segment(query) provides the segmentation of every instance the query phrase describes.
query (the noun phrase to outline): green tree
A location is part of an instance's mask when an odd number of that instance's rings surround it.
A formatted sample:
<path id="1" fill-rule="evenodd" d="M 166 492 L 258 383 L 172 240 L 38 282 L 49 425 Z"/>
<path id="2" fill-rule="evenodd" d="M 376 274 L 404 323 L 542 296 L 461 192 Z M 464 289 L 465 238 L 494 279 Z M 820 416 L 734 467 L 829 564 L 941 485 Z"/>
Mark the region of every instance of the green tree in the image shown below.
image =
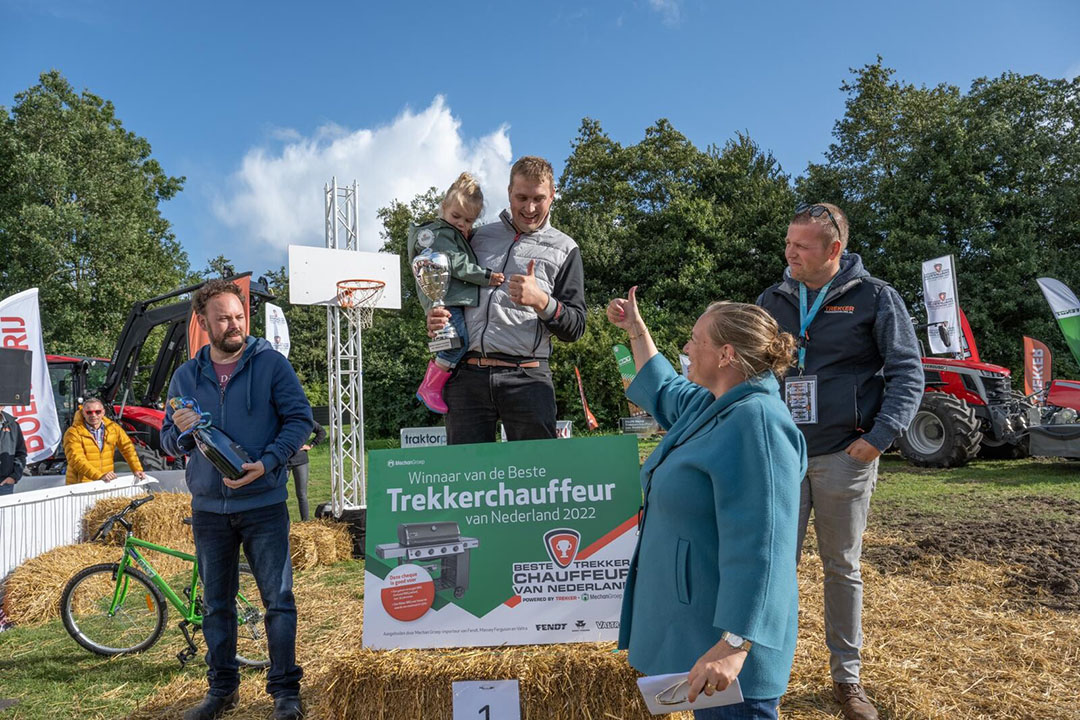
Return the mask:
<path id="1" fill-rule="evenodd" d="M 188 259 L 159 211 L 159 203 L 173 198 L 182 188 L 184 178 L 168 176 L 152 156 L 149 141 L 124 128 L 112 103 L 87 92 L 76 93 L 58 71 L 41 74 L 39 84 L 17 95 L 11 108 L 0 106 L 0 252 L 5 260 L 0 275 L 0 297 L 34 287 L 39 288 L 46 347 L 49 351 L 108 356 L 132 303 L 175 288 L 188 277 Z"/>
<path id="2" fill-rule="evenodd" d="M 853 77 L 841 86 L 849 97 L 823 164 L 811 164 L 797 186 L 801 199 L 837 202 L 851 219 L 850 249 L 861 254 L 870 272 L 894 284 L 916 313 L 923 318 L 920 262 L 949 252 L 956 257 L 961 305 L 970 319 L 983 359 L 1017 368 L 1023 333 L 1046 340 L 1065 363 L 1062 373 L 1076 375 L 1052 318 L 1034 280 L 1046 274 L 1077 288 L 1080 277 L 1080 82 L 1006 73 L 997 78 L 975 80 L 966 94 L 954 86 L 917 87 L 898 80 L 880 59 L 853 72 Z"/>
<path id="3" fill-rule="evenodd" d="M 742 133 L 724 144 L 700 150 L 665 119 L 646 129 L 641 143 L 624 146 L 606 135 L 597 120 L 585 118 L 559 183 L 558 201 L 553 212 L 555 225 L 576 239 L 582 253 L 590 312 L 585 336 L 578 343 L 560 348 L 551 359 L 561 417 L 583 420 L 573 367 L 580 367 L 589 403 L 601 426 L 611 429 L 625 412 L 625 400 L 612 353 L 612 344 L 626 341 L 621 332 L 610 328 L 602 311 L 611 297 L 624 296 L 631 285 L 639 285 L 638 300 L 662 353 L 673 360 L 686 340 L 694 321 L 710 302 L 723 299 L 751 302 L 784 272 L 783 239 L 795 198 L 789 180 L 772 157 Z"/>

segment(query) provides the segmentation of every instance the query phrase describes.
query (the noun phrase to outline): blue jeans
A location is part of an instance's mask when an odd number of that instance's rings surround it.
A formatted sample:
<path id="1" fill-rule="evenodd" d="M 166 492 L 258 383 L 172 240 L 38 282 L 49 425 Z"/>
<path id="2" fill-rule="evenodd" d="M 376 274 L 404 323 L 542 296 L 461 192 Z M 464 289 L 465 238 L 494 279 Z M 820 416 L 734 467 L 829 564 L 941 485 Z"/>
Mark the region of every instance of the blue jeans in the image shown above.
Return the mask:
<path id="1" fill-rule="evenodd" d="M 755 700 L 747 699 L 737 704 L 696 710 L 693 715 L 695 720 L 777 720 L 778 716 L 779 697 L 768 700 Z"/>
<path id="2" fill-rule="evenodd" d="M 444 350 L 437 353 L 437 357 L 442 360 L 451 368 L 455 367 L 461 360 L 468 350 L 469 344 L 469 338 L 465 320 L 463 307 L 445 307 L 450 313 L 450 325 L 456 330 L 462 341 L 462 346 L 456 349 L 448 350 Z"/>
<path id="3" fill-rule="evenodd" d="M 239 552 L 242 547 L 255 578 L 266 613 L 264 619 L 271 665 L 267 678 L 266 691 L 272 695 L 299 695 L 302 670 L 295 662 L 295 645 L 297 616 L 292 586 L 292 571 L 288 539 L 289 519 L 286 503 L 230 514 L 195 511 L 191 517 L 203 589 L 203 633 L 207 647 L 208 682 L 210 694 L 222 697 L 230 695 L 239 685 L 238 665 L 236 661 L 237 625 L 235 598 L 238 591 Z"/>
<path id="4" fill-rule="evenodd" d="M 14 493 L 15 484 L 10 484 L 8 485 L 0 485 L 0 495 L 6 495 Z"/>

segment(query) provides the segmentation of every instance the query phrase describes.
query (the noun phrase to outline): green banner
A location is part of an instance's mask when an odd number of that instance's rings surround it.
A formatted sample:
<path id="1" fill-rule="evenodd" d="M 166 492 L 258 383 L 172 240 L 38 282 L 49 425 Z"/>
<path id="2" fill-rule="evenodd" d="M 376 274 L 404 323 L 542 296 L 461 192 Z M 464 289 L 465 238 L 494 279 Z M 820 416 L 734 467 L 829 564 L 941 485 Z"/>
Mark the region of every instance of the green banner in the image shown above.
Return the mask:
<path id="1" fill-rule="evenodd" d="M 636 438 L 629 436 L 600 437 L 373 451 L 369 455 L 365 591 L 364 646 L 380 648 L 480 646 L 609 640 L 616 638 L 623 588 L 636 538 L 636 518 L 641 498 Z"/>
<path id="2" fill-rule="evenodd" d="M 1074 293 L 1063 283 L 1053 278 L 1039 278 L 1037 281 L 1046 299 L 1057 319 L 1061 330 L 1076 362 L 1080 364 L 1080 301 Z"/>

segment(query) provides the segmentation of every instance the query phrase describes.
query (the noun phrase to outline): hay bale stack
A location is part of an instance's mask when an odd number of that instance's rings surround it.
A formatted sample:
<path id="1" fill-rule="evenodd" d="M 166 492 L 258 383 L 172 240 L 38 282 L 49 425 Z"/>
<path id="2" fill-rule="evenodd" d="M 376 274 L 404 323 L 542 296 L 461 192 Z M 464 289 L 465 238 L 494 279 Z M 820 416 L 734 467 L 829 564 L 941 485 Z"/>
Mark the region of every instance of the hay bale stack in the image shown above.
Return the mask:
<path id="1" fill-rule="evenodd" d="M 606 643 L 443 650 L 404 650 L 398 651 L 352 650 L 331 659 L 327 666 L 317 670 L 321 686 L 314 696 L 318 700 L 312 716 L 322 718 L 376 717 L 385 720 L 452 720 L 452 683 L 460 680 L 519 679 L 523 720 L 643 720 L 650 718 L 635 684 L 638 675 L 626 662 L 625 654 L 613 653 L 614 644 Z"/>
<path id="2" fill-rule="evenodd" d="M 23 626 L 37 625 L 59 617 L 59 602 L 63 591 L 70 578 L 85 567 L 99 563 L 118 562 L 122 554 L 117 547 L 98 543 L 83 543 L 55 548 L 27 561 L 14 570 L 6 580 L 3 607 L 5 613 L 12 622 Z"/>
<path id="3" fill-rule="evenodd" d="M 153 501 L 140 507 L 125 517 L 131 524 L 136 538 L 194 555 L 195 549 L 192 529 L 182 521 L 191 515 L 191 496 L 183 493 L 157 492 Z M 132 501 L 132 497 L 112 497 L 101 499 L 85 513 L 83 520 L 84 537 L 91 537 L 108 517 L 121 511 Z M 190 573 L 191 566 L 190 562 L 150 550 L 140 549 L 147 559 L 163 577 L 169 578 Z M 126 531 L 118 523 L 104 540 L 108 543 L 118 546 L 123 544 Z"/>
<path id="4" fill-rule="evenodd" d="M 125 517 L 132 525 L 135 536 L 143 540 L 189 553 L 194 553 L 194 541 L 191 528 L 182 521 L 191 515 L 191 495 L 164 492 L 155 494 L 155 499 Z M 83 520 L 84 537 L 90 538 L 108 517 L 121 511 L 132 501 L 132 497 L 111 497 L 100 500 L 85 513 Z M 104 541 L 116 545 L 123 545 L 125 530 L 116 524 Z"/>
<path id="5" fill-rule="evenodd" d="M 339 522 L 328 520 L 316 520 L 292 524 L 290 530 L 290 545 L 293 567 L 297 570 L 306 570 L 319 565 L 329 565 L 351 557 L 352 544 L 347 525 Z"/>

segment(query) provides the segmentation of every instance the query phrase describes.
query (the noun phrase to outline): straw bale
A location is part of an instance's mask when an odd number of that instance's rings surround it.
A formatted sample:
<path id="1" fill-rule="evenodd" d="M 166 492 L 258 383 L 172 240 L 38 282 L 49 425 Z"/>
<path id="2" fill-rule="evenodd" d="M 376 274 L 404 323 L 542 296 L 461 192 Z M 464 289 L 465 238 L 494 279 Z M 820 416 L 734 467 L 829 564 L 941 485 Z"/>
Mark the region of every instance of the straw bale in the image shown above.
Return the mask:
<path id="1" fill-rule="evenodd" d="M 428 719 L 452 720 L 452 683 L 460 680 L 519 679 L 523 720 L 643 720 L 650 717 L 636 687 L 637 674 L 627 663 L 624 654 L 614 653 L 613 643 L 442 650 L 377 651 L 358 649 L 334 658 L 322 676 L 331 681 L 318 691 L 314 717 L 339 719 L 363 717 L 384 720 Z"/>
<path id="2" fill-rule="evenodd" d="M 155 494 L 155 499 L 125 516 L 132 525 L 135 536 L 143 540 L 189 553 L 194 553 L 194 541 L 191 527 L 183 523 L 184 519 L 191 516 L 191 496 L 183 493 L 162 492 Z M 90 538 L 108 517 L 121 511 L 132 501 L 132 497 L 111 497 L 101 499 L 86 511 L 83 520 L 84 537 Z M 116 524 L 105 540 L 113 545 L 123 545 L 125 530 Z"/>
<path id="3" fill-rule="evenodd" d="M 341 560 L 350 559 L 352 544 L 348 528 L 344 523 L 321 519 L 291 524 L 290 536 L 291 555 L 294 569 L 307 570 L 319 565 L 331 565 Z"/>
<path id="4" fill-rule="evenodd" d="M 291 526 L 289 534 L 289 540 L 292 564 L 295 570 L 307 570 L 319 564 L 318 549 L 314 536 L 313 528 L 304 523 L 298 523 Z"/>
<path id="5" fill-rule="evenodd" d="M 133 525 L 133 534 L 139 539 L 190 554 L 195 552 L 192 529 L 182 521 L 191 515 L 191 496 L 183 493 L 157 492 L 153 501 L 141 506 L 125 518 Z M 121 511 L 132 501 L 132 497 L 112 497 L 101 499 L 85 512 L 83 520 L 84 537 L 91 538 L 108 517 Z M 142 552 L 161 575 L 169 579 L 190 572 L 191 562 L 142 548 Z M 118 546 L 123 544 L 126 531 L 118 523 L 104 540 Z"/>
<path id="6" fill-rule="evenodd" d="M 312 521 L 319 529 L 315 536 L 315 540 L 317 544 L 320 564 L 327 565 L 350 558 L 352 549 L 350 532 L 347 525 L 340 522 L 324 519 Z"/>
<path id="7" fill-rule="evenodd" d="M 67 582 L 82 568 L 99 563 L 118 562 L 122 555 L 116 547 L 98 543 L 82 543 L 55 548 L 25 562 L 9 575 L 4 585 L 3 609 L 10 620 L 19 625 L 29 626 L 38 625 L 52 619 L 59 618 L 59 601 Z"/>

